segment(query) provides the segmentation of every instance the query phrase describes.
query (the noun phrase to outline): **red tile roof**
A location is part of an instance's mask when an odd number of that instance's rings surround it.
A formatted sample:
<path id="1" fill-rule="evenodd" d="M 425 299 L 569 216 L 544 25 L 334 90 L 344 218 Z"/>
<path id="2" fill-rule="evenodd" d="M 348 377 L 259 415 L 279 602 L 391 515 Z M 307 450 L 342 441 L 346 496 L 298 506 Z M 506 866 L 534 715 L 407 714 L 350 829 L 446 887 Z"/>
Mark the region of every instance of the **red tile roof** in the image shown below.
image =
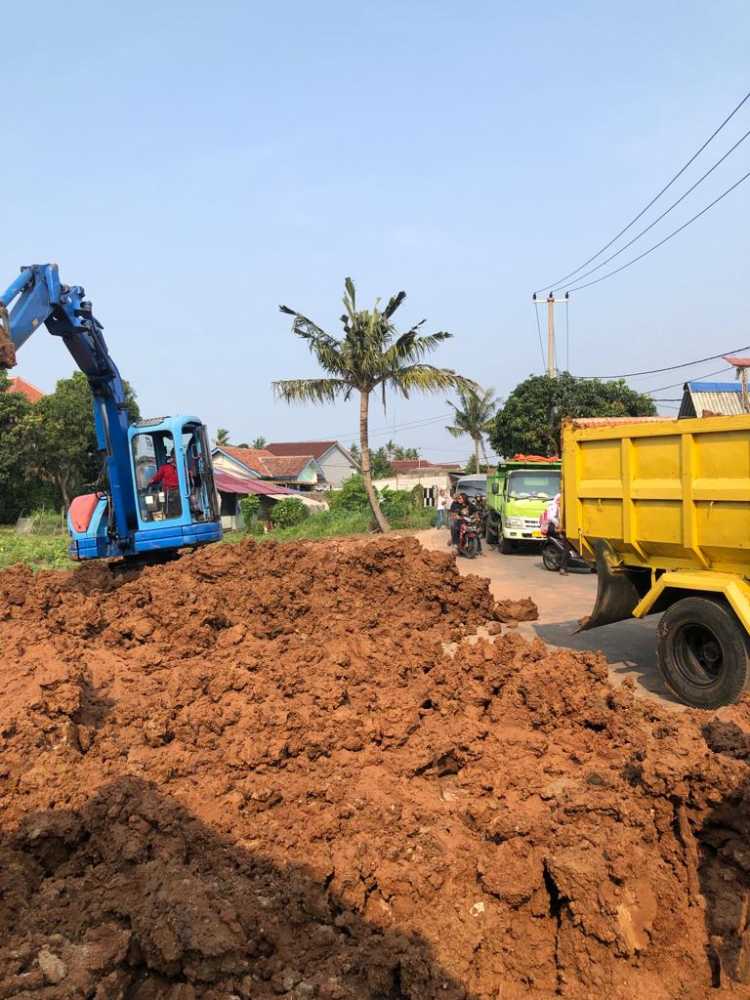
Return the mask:
<path id="1" fill-rule="evenodd" d="M 45 394 L 38 388 L 21 377 L 11 376 L 10 379 L 9 391 L 15 392 L 24 396 L 29 402 L 34 403 L 38 402 Z"/>
<path id="2" fill-rule="evenodd" d="M 309 455 L 319 460 L 328 450 L 338 444 L 336 440 L 326 441 L 286 442 L 273 442 L 266 445 L 267 450 L 278 456 L 290 456 Z"/>
<path id="3" fill-rule="evenodd" d="M 260 474 L 263 478 L 276 479 L 296 479 L 313 457 L 309 454 L 284 456 L 278 456 L 265 449 L 242 448 L 231 446 L 221 446 L 220 450 L 246 467 Z"/>

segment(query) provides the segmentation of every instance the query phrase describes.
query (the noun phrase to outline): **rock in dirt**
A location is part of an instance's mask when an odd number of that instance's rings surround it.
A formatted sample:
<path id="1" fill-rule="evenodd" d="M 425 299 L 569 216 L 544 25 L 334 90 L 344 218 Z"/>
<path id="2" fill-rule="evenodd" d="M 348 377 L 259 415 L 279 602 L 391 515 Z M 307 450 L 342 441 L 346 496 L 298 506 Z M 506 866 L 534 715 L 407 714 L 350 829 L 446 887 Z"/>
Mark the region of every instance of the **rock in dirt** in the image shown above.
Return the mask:
<path id="1" fill-rule="evenodd" d="M 65 574 L 32 573 L 17 567 L 0 576 L 0 998 L 126 1000 L 267 1000 L 278 996 L 352 1000 L 487 1000 L 549 997 L 678 1000 L 747 995 L 750 984 L 750 800 L 747 703 L 716 713 L 673 713 L 635 697 L 632 685 L 612 690 L 600 655 L 553 650 L 495 625 L 536 612 L 525 600 L 496 605 L 484 580 L 458 575 L 452 556 L 426 552 L 411 538 L 385 538 L 372 541 L 220 545 L 138 572 L 100 565 Z M 478 630 L 492 638 L 464 641 Z"/>

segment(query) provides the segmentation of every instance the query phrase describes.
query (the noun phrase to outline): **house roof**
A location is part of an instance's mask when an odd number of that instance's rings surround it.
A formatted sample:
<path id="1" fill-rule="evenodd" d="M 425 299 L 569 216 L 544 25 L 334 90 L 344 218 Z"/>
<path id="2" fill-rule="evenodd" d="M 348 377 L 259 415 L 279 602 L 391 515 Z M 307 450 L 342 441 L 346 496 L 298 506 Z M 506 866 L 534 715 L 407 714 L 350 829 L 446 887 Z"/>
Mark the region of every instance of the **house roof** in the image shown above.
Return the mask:
<path id="1" fill-rule="evenodd" d="M 268 479 L 296 479 L 309 463 L 315 459 L 310 454 L 283 456 L 278 456 L 265 449 L 244 448 L 231 446 L 221 446 L 216 449 L 249 469 Z"/>
<path id="2" fill-rule="evenodd" d="M 735 382 L 685 382 L 683 396 L 678 417 L 702 417 L 705 412 L 721 415 L 740 415 L 745 412 L 742 405 L 741 390 L 739 383 Z"/>
<path id="3" fill-rule="evenodd" d="M 217 489 L 222 492 L 240 495 L 297 495 L 296 492 L 286 487 L 245 476 L 231 474 L 218 469 L 214 469 L 214 478 Z"/>
<path id="4" fill-rule="evenodd" d="M 266 445 L 267 450 L 278 456 L 288 456 L 309 455 L 318 460 L 332 448 L 337 447 L 356 465 L 349 451 L 335 440 L 327 441 L 283 442 L 272 442 Z"/>
<path id="5" fill-rule="evenodd" d="M 459 463 L 434 463 L 425 459 L 407 459 L 403 460 L 393 460 L 389 463 L 395 472 L 400 473 L 405 473 L 427 469 L 461 470 L 464 467 Z"/>
<path id="6" fill-rule="evenodd" d="M 9 390 L 23 395 L 29 402 L 34 403 L 38 402 L 45 394 L 38 388 L 21 377 L 11 376 L 9 379 L 10 383 Z"/>

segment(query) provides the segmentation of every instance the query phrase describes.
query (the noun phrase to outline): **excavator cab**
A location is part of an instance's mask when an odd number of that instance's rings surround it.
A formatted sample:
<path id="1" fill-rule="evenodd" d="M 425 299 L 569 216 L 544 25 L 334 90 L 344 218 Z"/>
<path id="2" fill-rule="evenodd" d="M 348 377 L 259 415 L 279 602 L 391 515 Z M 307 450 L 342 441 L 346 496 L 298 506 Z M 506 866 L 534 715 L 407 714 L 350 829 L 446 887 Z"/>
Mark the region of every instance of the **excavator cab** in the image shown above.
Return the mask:
<path id="1" fill-rule="evenodd" d="M 70 555 L 77 560 L 118 555 L 130 556 L 171 551 L 219 540 L 222 534 L 207 431 L 199 419 L 192 416 L 175 416 L 140 421 L 131 425 L 128 430 L 130 468 L 135 506 L 135 516 L 128 550 L 118 551 L 113 542 L 110 497 L 100 493 L 76 498 L 69 510 L 68 525 L 71 536 Z"/>

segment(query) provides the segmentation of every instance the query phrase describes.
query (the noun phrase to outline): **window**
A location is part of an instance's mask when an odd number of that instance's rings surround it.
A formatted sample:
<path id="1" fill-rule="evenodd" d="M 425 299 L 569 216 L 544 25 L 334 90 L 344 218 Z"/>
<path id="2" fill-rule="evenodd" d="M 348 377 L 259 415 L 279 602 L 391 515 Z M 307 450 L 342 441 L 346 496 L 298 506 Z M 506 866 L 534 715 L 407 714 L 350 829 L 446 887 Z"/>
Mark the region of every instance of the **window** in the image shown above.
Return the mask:
<path id="1" fill-rule="evenodd" d="M 133 437 L 132 448 L 136 487 L 141 520 L 150 522 L 171 519 L 181 516 L 182 510 L 174 441 L 172 434 L 167 431 L 140 432 Z"/>
<path id="2" fill-rule="evenodd" d="M 532 497 L 550 499 L 560 492 L 560 471 L 539 471 L 518 471 L 510 473 L 508 481 L 508 491 L 510 497 L 516 499 Z"/>

